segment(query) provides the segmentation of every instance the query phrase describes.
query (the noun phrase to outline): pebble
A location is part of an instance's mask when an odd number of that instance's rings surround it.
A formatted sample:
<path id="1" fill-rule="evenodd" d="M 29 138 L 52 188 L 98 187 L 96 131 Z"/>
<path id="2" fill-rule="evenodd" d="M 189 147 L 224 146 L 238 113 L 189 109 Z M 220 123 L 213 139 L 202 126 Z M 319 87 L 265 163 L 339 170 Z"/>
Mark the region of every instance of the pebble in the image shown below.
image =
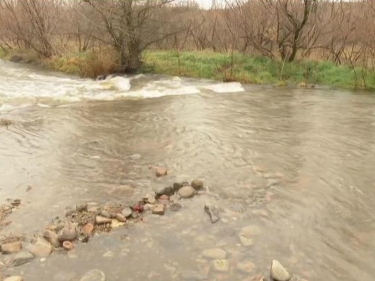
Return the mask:
<path id="1" fill-rule="evenodd" d="M 39 237 L 37 240 L 37 241 L 31 249 L 30 251 L 34 256 L 43 258 L 44 257 L 48 257 L 52 252 L 53 248 L 51 244 L 46 240 L 43 238 Z"/>
<path id="2" fill-rule="evenodd" d="M 291 275 L 289 273 L 282 265 L 279 261 L 275 260 L 273 260 L 271 266 L 271 278 L 276 281 L 287 281 L 291 279 Z"/>
<path id="3" fill-rule="evenodd" d="M 94 269 L 89 271 L 81 277 L 80 281 L 106 281 L 105 273 L 97 269 Z"/>
<path id="4" fill-rule="evenodd" d="M 132 214 L 133 212 L 130 207 L 127 207 L 122 210 L 122 215 L 123 215 L 127 218 L 129 218 Z"/>
<path id="5" fill-rule="evenodd" d="M 153 214 L 160 215 L 164 215 L 166 210 L 166 208 L 164 204 L 157 204 L 153 207 L 152 212 Z"/>
<path id="6" fill-rule="evenodd" d="M 157 177 L 159 177 L 166 176 L 168 172 L 166 168 L 164 167 L 160 167 L 156 169 L 155 173 Z"/>
<path id="7" fill-rule="evenodd" d="M 185 280 L 193 281 L 208 280 L 208 276 L 207 275 L 197 271 L 189 270 L 185 270 L 180 273 L 180 277 Z"/>
<path id="8" fill-rule="evenodd" d="M 172 203 L 170 207 L 170 210 L 174 212 L 175 212 L 179 211 L 182 207 L 182 205 L 180 203 L 176 202 L 174 203 Z"/>
<path id="9" fill-rule="evenodd" d="M 90 223 L 87 223 L 86 225 L 82 227 L 81 232 L 86 235 L 88 236 L 92 236 L 93 234 L 94 229 L 94 225 Z"/>
<path id="10" fill-rule="evenodd" d="M 237 268 L 240 272 L 245 273 L 252 273 L 256 267 L 257 266 L 253 263 L 249 261 L 243 261 L 245 262 L 241 262 L 237 264 Z"/>
<path id="11" fill-rule="evenodd" d="M 144 208 L 145 213 L 146 211 L 150 211 L 152 209 L 152 205 L 150 204 L 146 204 L 145 203 Z"/>
<path id="12" fill-rule="evenodd" d="M 60 242 L 67 241 L 72 241 L 76 239 L 78 235 L 76 228 L 76 225 L 72 223 L 69 221 L 68 220 L 65 224 L 64 228 L 58 233 L 58 239 Z"/>
<path id="13" fill-rule="evenodd" d="M 112 216 L 108 211 L 104 210 L 102 212 L 101 210 L 100 216 L 111 219 L 112 217 Z"/>
<path id="14" fill-rule="evenodd" d="M 74 248 L 74 244 L 72 242 L 68 241 L 64 241 L 62 245 L 65 250 L 69 251 L 73 249 Z"/>
<path id="15" fill-rule="evenodd" d="M 118 220 L 118 221 L 123 223 L 127 221 L 126 217 L 122 214 L 116 214 L 116 220 Z"/>
<path id="16" fill-rule="evenodd" d="M 157 203 L 156 202 L 155 196 L 154 196 L 150 194 L 146 194 L 143 199 L 145 203 L 153 204 Z"/>
<path id="17" fill-rule="evenodd" d="M 12 265 L 15 266 L 19 266 L 25 264 L 29 262 L 33 259 L 34 259 L 34 255 L 29 252 L 25 251 L 24 251 L 15 255 L 14 260 L 13 258 Z"/>
<path id="18" fill-rule="evenodd" d="M 20 252 L 22 249 L 22 243 L 18 241 L 19 242 L 16 242 L 4 244 L 1 245 L 1 252 L 4 254 L 10 254 Z"/>
<path id="19" fill-rule="evenodd" d="M 97 222 L 95 223 L 99 225 L 102 224 L 110 223 L 113 221 L 109 218 L 108 218 L 100 216 L 96 216 L 95 222 Z"/>
<path id="20" fill-rule="evenodd" d="M 45 230 L 43 234 L 43 237 L 50 243 L 55 247 L 59 247 L 60 245 L 60 241 L 59 243 L 58 237 L 56 233 L 50 230 Z"/>
<path id="21" fill-rule="evenodd" d="M 208 249 L 202 252 L 202 256 L 207 259 L 225 259 L 227 256 L 227 252 L 219 248 L 211 248 L 213 249 Z"/>
<path id="22" fill-rule="evenodd" d="M 4 281 L 24 281 L 23 277 L 19 276 L 10 276 L 12 277 L 5 278 Z"/>
<path id="23" fill-rule="evenodd" d="M 198 179 L 194 179 L 191 183 L 191 185 L 194 189 L 198 191 L 202 189 L 203 189 L 204 185 L 202 181 Z"/>
<path id="24" fill-rule="evenodd" d="M 243 227 L 240 232 L 239 234 L 239 238 L 243 246 L 252 246 L 254 243 L 254 238 L 259 235 L 260 235 L 261 232 L 259 227 L 251 225 L 252 226 Z"/>
<path id="25" fill-rule="evenodd" d="M 175 189 L 174 191 L 173 187 L 169 186 L 167 187 L 163 187 L 155 189 L 155 192 L 158 197 L 162 196 L 163 195 L 171 196 L 175 193 Z"/>
<path id="26" fill-rule="evenodd" d="M 193 187 L 189 186 L 185 186 L 181 188 L 178 192 L 178 193 L 180 197 L 181 198 L 185 199 L 192 198 L 196 195 L 196 191 Z"/>
<path id="27" fill-rule="evenodd" d="M 215 223 L 219 221 L 220 220 L 219 211 L 217 207 L 212 205 L 208 203 L 206 203 L 204 209 L 205 211 L 209 216 L 211 223 Z"/>
<path id="28" fill-rule="evenodd" d="M 211 268 L 215 271 L 220 272 L 225 272 L 229 271 L 229 264 L 228 260 L 224 259 L 216 259 L 218 260 L 213 260 L 211 264 Z"/>

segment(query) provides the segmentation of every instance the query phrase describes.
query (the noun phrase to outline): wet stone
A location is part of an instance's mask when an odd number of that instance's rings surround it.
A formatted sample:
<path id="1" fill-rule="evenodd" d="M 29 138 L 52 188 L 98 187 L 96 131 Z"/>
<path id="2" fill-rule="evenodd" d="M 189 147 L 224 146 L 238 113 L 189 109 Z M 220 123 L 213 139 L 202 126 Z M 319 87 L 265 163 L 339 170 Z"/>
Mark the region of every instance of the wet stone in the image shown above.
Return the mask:
<path id="1" fill-rule="evenodd" d="M 174 212 L 175 212 L 179 211 L 182 207 L 182 205 L 180 203 L 176 202 L 174 203 L 172 203 L 170 207 L 170 210 Z"/>
<path id="2" fill-rule="evenodd" d="M 37 241 L 31 249 L 30 251 L 34 256 L 44 258 L 49 256 L 52 252 L 53 248 L 51 244 L 43 238 L 38 238 Z"/>
<path id="3" fill-rule="evenodd" d="M 146 212 L 151 210 L 152 209 L 152 205 L 150 204 L 145 204 L 144 207 L 144 211 Z"/>
<path id="4" fill-rule="evenodd" d="M 175 193 L 175 189 L 174 191 L 173 187 L 169 186 L 168 187 L 164 187 L 158 188 L 155 189 L 155 194 L 156 192 L 157 197 L 159 197 L 163 195 L 171 196 Z"/>
<path id="5" fill-rule="evenodd" d="M 158 178 L 159 177 L 166 176 L 168 172 L 167 173 L 167 169 L 163 167 L 160 167 L 156 169 L 155 174 Z"/>
<path id="6" fill-rule="evenodd" d="M 29 252 L 25 251 L 24 251 L 15 255 L 15 256 L 12 262 L 12 265 L 16 267 L 30 262 L 30 261 L 34 259 L 34 255 Z"/>
<path id="7" fill-rule="evenodd" d="M 80 280 L 81 281 L 106 281 L 106 277 L 104 273 L 104 272 L 101 271 L 97 269 L 96 269 L 89 271 L 85 274 L 84 274 Z"/>
<path id="8" fill-rule="evenodd" d="M 244 261 L 242 262 L 241 262 L 237 264 L 237 268 L 240 272 L 248 274 L 248 273 L 252 273 L 256 267 L 255 264 L 249 261 Z"/>
<path id="9" fill-rule="evenodd" d="M 110 223 L 113 221 L 109 218 L 108 218 L 100 216 L 96 216 L 95 222 L 97 222 L 95 223 L 99 225 L 104 224 Z"/>
<path id="10" fill-rule="evenodd" d="M 276 281 L 287 281 L 291 279 L 291 275 L 289 273 L 282 265 L 279 261 L 275 260 L 273 260 L 271 266 L 271 278 Z"/>
<path id="11" fill-rule="evenodd" d="M 153 214 L 160 215 L 164 215 L 165 213 L 166 208 L 164 204 L 157 204 L 153 207 L 152 212 Z"/>
<path id="12" fill-rule="evenodd" d="M 19 276 L 10 276 L 12 277 L 5 278 L 4 281 L 24 281 L 23 277 Z"/>
<path id="13" fill-rule="evenodd" d="M 215 223 L 219 221 L 220 220 L 219 211 L 217 207 L 211 204 L 207 203 L 206 202 L 204 209 L 205 211 L 208 215 L 210 219 L 211 223 Z"/>
<path id="14" fill-rule="evenodd" d="M 208 280 L 208 276 L 207 275 L 197 271 L 189 270 L 185 270 L 180 273 L 180 277 L 184 280 L 193 281 Z"/>
<path id="15" fill-rule="evenodd" d="M 203 189 L 204 185 L 202 181 L 198 179 L 194 179 L 191 183 L 191 185 L 194 189 L 198 191 L 202 189 Z"/>
<path id="16" fill-rule="evenodd" d="M 249 226 L 242 228 L 239 234 L 239 238 L 243 246 L 252 246 L 254 243 L 254 239 L 261 234 L 261 231 L 259 227 L 255 226 Z"/>
<path id="17" fill-rule="evenodd" d="M 111 219 L 112 217 L 112 216 L 108 211 L 104 210 L 102 211 L 101 211 L 100 215 L 103 217 Z"/>
<path id="18" fill-rule="evenodd" d="M 228 272 L 229 270 L 229 264 L 228 260 L 224 259 L 216 259 L 218 260 L 213 260 L 211 263 L 211 269 L 217 272 Z"/>
<path id="19" fill-rule="evenodd" d="M 127 218 L 129 218 L 132 214 L 133 212 L 130 207 L 127 207 L 122 210 L 122 215 L 123 215 Z"/>
<path id="20" fill-rule="evenodd" d="M 183 187 L 183 185 L 184 184 L 180 183 L 177 182 L 173 184 L 173 188 L 176 192 L 177 191 Z"/>
<path id="21" fill-rule="evenodd" d="M 60 241 L 59 243 L 58 237 L 56 233 L 50 230 L 45 230 L 43 234 L 43 237 L 51 244 L 55 247 L 59 247 L 60 245 Z"/>
<path id="22" fill-rule="evenodd" d="M 153 204 L 157 203 L 156 202 L 155 196 L 150 194 L 146 194 L 143 199 L 145 203 Z"/>
<path id="23" fill-rule="evenodd" d="M 1 250 L 2 254 L 10 254 L 20 252 L 22 249 L 22 243 L 18 241 L 19 242 L 16 242 L 4 244 L 1 245 Z"/>
<path id="24" fill-rule="evenodd" d="M 207 259 L 225 259 L 227 256 L 227 252 L 219 248 L 211 248 L 213 249 L 208 249 L 202 252 L 202 256 Z"/>
<path id="25" fill-rule="evenodd" d="M 185 186 L 181 188 L 178 192 L 178 193 L 180 197 L 181 198 L 185 199 L 192 198 L 196 195 L 196 190 L 190 186 Z"/>
<path id="26" fill-rule="evenodd" d="M 72 241 L 76 239 L 78 234 L 76 229 L 76 225 L 72 223 L 69 221 L 68 220 L 65 224 L 64 228 L 60 231 L 58 235 L 58 239 L 60 242 L 67 241 Z"/>
<path id="27" fill-rule="evenodd" d="M 116 214 L 116 220 L 118 220 L 118 221 L 123 223 L 127 221 L 126 217 L 124 215 L 120 214 Z"/>

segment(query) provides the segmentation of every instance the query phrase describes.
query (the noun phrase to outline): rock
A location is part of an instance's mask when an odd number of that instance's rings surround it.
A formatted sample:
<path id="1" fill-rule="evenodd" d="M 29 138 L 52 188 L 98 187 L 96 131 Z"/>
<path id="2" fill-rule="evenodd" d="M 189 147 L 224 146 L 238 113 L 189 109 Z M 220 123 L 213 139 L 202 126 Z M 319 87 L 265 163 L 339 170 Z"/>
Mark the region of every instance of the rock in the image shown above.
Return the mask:
<path id="1" fill-rule="evenodd" d="M 243 261 L 245 262 L 241 262 L 237 264 L 237 268 L 240 272 L 248 274 L 248 273 L 252 273 L 256 267 L 255 264 L 249 261 Z"/>
<path id="2" fill-rule="evenodd" d="M 44 258 L 49 256 L 52 252 L 53 248 L 51 244 L 43 238 L 38 238 L 37 241 L 31 249 L 30 251 L 34 256 Z"/>
<path id="3" fill-rule="evenodd" d="M 160 215 L 164 215 L 166 210 L 166 208 L 164 204 L 157 204 L 153 207 L 152 212 L 153 214 Z"/>
<path id="4" fill-rule="evenodd" d="M 206 203 L 204 209 L 205 211 L 208 215 L 211 221 L 211 223 L 215 223 L 219 221 L 220 220 L 219 211 L 217 207 L 212 205 L 208 203 Z"/>
<path id="5" fill-rule="evenodd" d="M 59 243 L 58 237 L 56 233 L 50 230 L 45 230 L 43 234 L 43 237 L 51 244 L 55 247 L 59 247 L 60 245 L 60 241 Z"/>
<path id="6" fill-rule="evenodd" d="M 279 261 L 275 260 L 273 260 L 271 266 L 270 274 L 272 279 L 276 281 L 287 281 L 291 279 L 291 275 L 288 272 L 282 265 Z"/>
<path id="7" fill-rule="evenodd" d="M 146 212 L 152 210 L 153 205 L 149 204 L 145 204 L 144 207 L 144 212 Z"/>
<path id="8" fill-rule="evenodd" d="M 81 277 L 80 281 L 106 281 L 106 279 L 105 274 L 101 271 L 97 269 L 95 269 L 90 271 L 89 271 Z"/>
<path id="9" fill-rule="evenodd" d="M 64 228 L 58 233 L 58 240 L 61 242 L 68 241 L 72 241 L 76 239 L 78 235 L 76 227 L 77 226 L 69 221 L 68 220 L 65 224 Z"/>
<path id="10" fill-rule="evenodd" d="M 102 211 L 101 211 L 100 215 L 103 217 L 111 219 L 112 217 L 112 216 L 108 211 L 104 210 Z"/>
<path id="11" fill-rule="evenodd" d="M 123 215 L 127 218 L 129 218 L 132 214 L 133 212 L 131 208 L 129 207 L 127 207 L 122 210 L 122 215 Z"/>
<path id="12" fill-rule="evenodd" d="M 163 195 L 159 197 L 159 200 L 165 201 L 169 201 L 169 196 L 165 195 Z"/>
<path id="13" fill-rule="evenodd" d="M 163 195 L 171 196 L 175 193 L 175 189 L 174 191 L 173 187 L 169 186 L 167 187 L 158 188 L 155 190 L 155 194 L 156 192 L 157 198 L 158 198 Z"/>
<path id="14" fill-rule="evenodd" d="M 99 225 L 103 224 L 110 223 L 113 221 L 109 218 L 108 218 L 100 216 L 96 216 L 95 222 L 97 222 L 95 223 Z"/>
<path id="15" fill-rule="evenodd" d="M 100 207 L 98 203 L 93 202 L 89 202 L 88 204 L 87 202 L 87 211 L 92 213 L 96 213 L 99 209 Z"/>
<path id="16" fill-rule="evenodd" d="M 199 191 L 199 190 L 203 189 L 204 186 L 202 181 L 198 179 L 194 179 L 191 183 L 191 185 L 195 190 Z"/>
<path id="17" fill-rule="evenodd" d="M 23 277 L 19 276 L 10 276 L 12 277 L 5 278 L 4 281 L 24 281 Z"/>
<path id="18" fill-rule="evenodd" d="M 181 198 L 185 199 L 192 198 L 196 195 L 196 191 L 193 187 L 189 186 L 185 186 L 181 188 L 178 192 L 178 193 L 180 197 Z"/>
<path id="19" fill-rule="evenodd" d="M 211 263 L 211 267 L 214 271 L 221 272 L 228 272 L 229 270 L 229 264 L 228 260 L 224 259 L 216 259 L 218 260 L 213 260 Z"/>
<path id="20" fill-rule="evenodd" d="M 150 204 L 155 204 L 156 202 L 155 196 L 150 194 L 146 194 L 143 198 L 144 202 Z"/>
<path id="21" fill-rule="evenodd" d="M 260 228 L 256 226 L 248 226 L 242 228 L 239 234 L 239 238 L 241 242 L 244 246 L 252 246 L 254 243 L 254 239 L 255 237 L 260 235 L 261 233 Z"/>
<path id="22" fill-rule="evenodd" d="M 10 254 L 20 252 L 22 249 L 22 243 L 18 241 L 18 242 L 9 243 L 3 244 L 1 246 L 1 250 L 2 254 Z"/>
<path id="23" fill-rule="evenodd" d="M 127 221 L 126 217 L 124 215 L 120 214 L 116 214 L 116 220 L 118 220 L 118 221 L 123 223 Z"/>
<path id="24" fill-rule="evenodd" d="M 183 187 L 183 185 L 184 184 L 180 183 L 177 182 L 173 184 L 173 188 L 176 192 L 177 191 Z"/>
<path id="25" fill-rule="evenodd" d="M 180 277 L 185 280 L 194 281 L 207 280 L 208 278 L 208 276 L 207 275 L 197 271 L 189 270 L 185 270 L 187 271 L 183 271 L 180 273 Z"/>
<path id="26" fill-rule="evenodd" d="M 12 265 L 16 267 L 27 263 L 34 259 L 34 255 L 29 252 L 25 251 L 24 251 L 15 255 L 15 256 L 12 261 Z"/>
<path id="27" fill-rule="evenodd" d="M 64 241 L 62 245 L 65 250 L 69 251 L 73 249 L 74 248 L 74 244 L 72 242 L 68 241 Z"/>
<path id="28" fill-rule="evenodd" d="M 87 209 L 88 205 L 86 204 L 81 204 L 76 206 L 76 210 L 79 212 L 83 212 L 88 210 Z"/>
<path id="29" fill-rule="evenodd" d="M 175 212 L 179 211 L 182 207 L 183 206 L 179 203 L 175 202 L 176 203 L 172 203 L 170 207 L 170 210 L 174 212 Z"/>
<path id="30" fill-rule="evenodd" d="M 227 253 L 223 250 L 219 248 L 211 248 L 213 249 L 208 249 L 202 252 L 202 256 L 207 259 L 216 259 L 220 260 L 221 259 L 225 259 L 227 255 Z"/>
<path id="31" fill-rule="evenodd" d="M 168 173 L 166 168 L 164 167 L 160 167 L 156 169 L 155 173 L 157 177 L 160 177 L 168 175 L 166 174 Z"/>
<path id="32" fill-rule="evenodd" d="M 84 235 L 88 236 L 92 236 L 93 234 L 94 229 L 94 225 L 90 223 L 87 223 L 86 225 L 82 227 L 81 231 Z"/>

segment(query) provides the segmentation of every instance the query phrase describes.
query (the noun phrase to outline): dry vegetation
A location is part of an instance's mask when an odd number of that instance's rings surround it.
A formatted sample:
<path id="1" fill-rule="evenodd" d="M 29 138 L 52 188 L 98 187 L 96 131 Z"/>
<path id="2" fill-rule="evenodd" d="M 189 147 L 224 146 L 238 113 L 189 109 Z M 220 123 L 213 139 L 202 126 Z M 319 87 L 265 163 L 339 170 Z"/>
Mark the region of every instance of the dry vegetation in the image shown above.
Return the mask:
<path id="1" fill-rule="evenodd" d="M 285 68 L 302 61 L 329 61 L 334 66 L 343 66 L 349 71 L 353 81 L 353 87 L 368 88 L 374 86 L 375 56 L 375 1 L 371 0 L 346 1 L 332 0 L 216 0 L 209 10 L 202 9 L 193 1 L 153 0 L 0 0 L 0 53 L 6 53 L 12 50 L 32 51 L 54 68 L 65 71 L 92 77 L 113 72 L 132 72 L 142 67 L 142 56 L 146 50 L 164 55 L 169 50 L 175 65 L 169 66 L 184 74 L 187 54 L 197 51 L 209 53 L 226 54 L 227 58 L 226 62 L 217 66 L 216 72 L 221 71 L 224 80 L 240 79 L 235 58 L 258 57 L 266 57 L 262 62 L 277 66 L 277 70 L 272 77 L 282 80 Z M 314 65 L 305 63 L 303 68 L 304 76 L 317 71 Z M 158 62 L 154 59 L 161 56 L 154 55 L 151 66 L 158 67 Z M 246 81 L 256 80 L 248 76 Z M 242 76 L 249 74 L 243 71 Z"/>

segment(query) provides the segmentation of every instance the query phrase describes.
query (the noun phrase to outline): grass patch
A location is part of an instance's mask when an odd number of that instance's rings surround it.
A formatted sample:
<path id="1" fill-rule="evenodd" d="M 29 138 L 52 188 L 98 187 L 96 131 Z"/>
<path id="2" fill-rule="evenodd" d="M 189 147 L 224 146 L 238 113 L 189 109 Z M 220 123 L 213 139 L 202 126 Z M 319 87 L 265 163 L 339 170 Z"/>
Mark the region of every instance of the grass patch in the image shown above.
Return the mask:
<path id="1" fill-rule="evenodd" d="M 205 78 L 224 81 L 238 81 L 244 83 L 283 85 L 325 85 L 333 87 L 351 89 L 375 89 L 375 71 L 365 70 L 359 67 L 354 69 L 348 66 L 338 66 L 331 62 L 313 61 L 298 61 L 290 63 L 285 63 L 264 57 L 249 56 L 236 53 L 218 53 L 207 51 L 182 52 L 170 51 L 161 51 L 149 50 L 144 53 L 144 60 L 145 64 L 144 69 L 155 73 L 184 76 L 199 78 Z"/>

